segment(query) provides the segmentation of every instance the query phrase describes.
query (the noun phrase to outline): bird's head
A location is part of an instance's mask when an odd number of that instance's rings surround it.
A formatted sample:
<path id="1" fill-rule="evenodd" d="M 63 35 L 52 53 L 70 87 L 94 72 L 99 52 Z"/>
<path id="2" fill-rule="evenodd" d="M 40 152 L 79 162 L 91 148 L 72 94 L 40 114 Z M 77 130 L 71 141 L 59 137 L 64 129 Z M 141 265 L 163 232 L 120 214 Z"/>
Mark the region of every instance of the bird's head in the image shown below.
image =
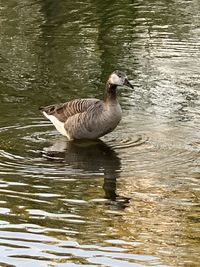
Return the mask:
<path id="1" fill-rule="evenodd" d="M 120 71 L 117 70 L 113 72 L 109 77 L 108 81 L 109 83 L 114 85 L 121 86 L 125 85 L 129 87 L 133 88 L 133 86 L 129 81 L 125 73 L 121 71 Z"/>

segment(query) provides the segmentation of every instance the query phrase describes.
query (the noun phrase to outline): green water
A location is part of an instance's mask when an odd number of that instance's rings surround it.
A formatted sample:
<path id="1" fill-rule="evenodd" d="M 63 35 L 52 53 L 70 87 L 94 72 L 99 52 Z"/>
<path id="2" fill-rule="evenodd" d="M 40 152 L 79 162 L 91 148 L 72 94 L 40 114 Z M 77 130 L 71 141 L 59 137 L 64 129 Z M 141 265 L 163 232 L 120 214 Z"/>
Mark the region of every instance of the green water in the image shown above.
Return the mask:
<path id="1" fill-rule="evenodd" d="M 200 258 L 200 179 L 200 162 L 199 158 L 200 140 L 199 128 L 200 80 L 200 5 L 198 0 L 146 1 L 148 0 L 104 1 L 2 0 L 0 6 L 0 266 L 62 267 L 99 266 L 105 267 L 180 266 L 199 266 Z M 38 107 L 82 97 L 101 97 L 106 79 L 111 72 L 116 69 L 125 70 L 135 89 L 119 88 L 118 93 L 123 112 L 123 118 L 117 129 L 97 142 L 88 143 L 82 142 L 68 143 L 39 112 Z"/>

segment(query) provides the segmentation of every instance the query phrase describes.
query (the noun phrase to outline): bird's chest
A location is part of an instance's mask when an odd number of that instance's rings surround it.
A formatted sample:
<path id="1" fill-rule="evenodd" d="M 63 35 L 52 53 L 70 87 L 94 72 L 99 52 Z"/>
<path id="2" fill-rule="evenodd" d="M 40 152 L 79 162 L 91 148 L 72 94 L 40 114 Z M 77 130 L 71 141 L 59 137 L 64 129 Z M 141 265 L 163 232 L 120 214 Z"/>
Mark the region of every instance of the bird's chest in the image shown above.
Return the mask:
<path id="1" fill-rule="evenodd" d="M 105 128 L 113 129 L 117 126 L 120 121 L 122 116 L 122 112 L 121 108 L 119 104 L 110 104 L 110 105 L 106 107 L 102 115 L 102 126 L 103 124 Z"/>
<path id="2" fill-rule="evenodd" d="M 121 107 L 118 102 L 116 105 L 116 103 L 114 104 L 110 104 L 106 107 L 106 111 L 105 111 L 107 115 L 110 119 L 114 121 L 114 120 L 118 120 L 121 119 L 122 113 Z"/>

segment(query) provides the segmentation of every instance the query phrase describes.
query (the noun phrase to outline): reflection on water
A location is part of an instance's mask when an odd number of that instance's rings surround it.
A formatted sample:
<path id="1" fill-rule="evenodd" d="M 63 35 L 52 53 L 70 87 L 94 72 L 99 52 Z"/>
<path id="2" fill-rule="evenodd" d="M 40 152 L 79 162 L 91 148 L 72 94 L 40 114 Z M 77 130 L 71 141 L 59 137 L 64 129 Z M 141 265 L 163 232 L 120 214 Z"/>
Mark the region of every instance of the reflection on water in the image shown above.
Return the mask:
<path id="1" fill-rule="evenodd" d="M 118 203 L 118 207 L 122 207 L 129 200 L 128 198 L 120 197 L 116 194 L 116 181 L 119 176 L 121 167 L 121 163 L 120 159 L 115 151 L 105 143 L 101 140 L 93 141 L 80 141 L 68 142 L 65 137 L 59 137 L 52 146 L 45 149 L 44 150 L 43 154 L 48 160 L 52 160 L 58 162 L 63 162 L 68 165 L 71 169 L 71 173 L 75 172 L 77 174 L 78 172 L 95 175 L 101 175 L 103 172 L 104 179 L 103 188 L 105 192 L 105 198 L 115 202 L 115 204 Z"/>
<path id="2" fill-rule="evenodd" d="M 199 150 L 200 60 L 200 10 L 199 1 L 195 0 L 150 1 L 146 0 L 126 1 L 83 1 L 23 0 L 15 1 L 11 0 L 0 2 L 0 99 L 0 266 L 112 266 L 197 266 L 200 261 L 199 246 L 199 185 L 200 171 Z M 57 102 L 62 102 L 68 99 L 86 97 L 101 97 L 107 75 L 115 69 L 124 70 L 132 80 L 135 90 L 119 89 L 118 93 L 123 112 L 123 119 L 118 128 L 98 142 L 92 143 L 79 142 L 71 143 L 62 138 L 38 111 L 38 107 Z"/>
<path id="3" fill-rule="evenodd" d="M 105 177 L 110 177 L 117 176 L 117 171 L 120 171 L 121 164 L 116 152 L 107 145 L 103 141 L 99 140 L 95 141 L 81 141 L 67 142 L 66 137 L 59 137 L 51 147 L 45 149 L 45 155 L 50 159 L 56 159 L 59 161 L 63 161 L 74 169 L 93 173 L 104 172 Z"/>

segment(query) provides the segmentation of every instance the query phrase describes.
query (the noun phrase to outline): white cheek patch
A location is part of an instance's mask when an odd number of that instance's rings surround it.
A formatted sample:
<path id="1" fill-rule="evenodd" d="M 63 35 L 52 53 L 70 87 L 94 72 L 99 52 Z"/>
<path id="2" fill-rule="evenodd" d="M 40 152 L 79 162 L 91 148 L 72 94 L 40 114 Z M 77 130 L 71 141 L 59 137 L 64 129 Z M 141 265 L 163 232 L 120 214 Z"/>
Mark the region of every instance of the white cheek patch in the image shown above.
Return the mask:
<path id="1" fill-rule="evenodd" d="M 111 84 L 122 85 L 123 84 L 121 79 L 114 73 L 112 74 L 111 74 L 110 78 L 110 82 Z"/>

